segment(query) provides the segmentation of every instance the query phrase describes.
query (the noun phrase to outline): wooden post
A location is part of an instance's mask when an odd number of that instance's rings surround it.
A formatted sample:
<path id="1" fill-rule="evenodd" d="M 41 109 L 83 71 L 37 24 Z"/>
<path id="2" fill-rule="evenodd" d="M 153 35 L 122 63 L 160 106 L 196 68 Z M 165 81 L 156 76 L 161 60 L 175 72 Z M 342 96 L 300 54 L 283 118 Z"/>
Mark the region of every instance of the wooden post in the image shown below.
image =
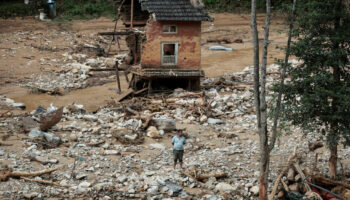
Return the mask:
<path id="1" fill-rule="evenodd" d="M 134 12 L 134 0 L 131 0 L 131 15 L 130 26 L 131 30 L 133 28 L 133 24 Z"/>
<path id="2" fill-rule="evenodd" d="M 121 89 L 120 81 L 119 72 L 118 66 L 118 62 L 117 60 L 115 65 L 116 67 L 117 85 L 118 83 L 118 93 L 120 94 L 122 92 Z"/>
<path id="3" fill-rule="evenodd" d="M 152 80 L 150 79 L 148 83 L 148 94 L 149 96 L 152 92 Z"/>
<path id="4" fill-rule="evenodd" d="M 125 69 L 124 73 L 127 83 L 129 83 L 128 73 L 130 73 L 126 70 Z"/>

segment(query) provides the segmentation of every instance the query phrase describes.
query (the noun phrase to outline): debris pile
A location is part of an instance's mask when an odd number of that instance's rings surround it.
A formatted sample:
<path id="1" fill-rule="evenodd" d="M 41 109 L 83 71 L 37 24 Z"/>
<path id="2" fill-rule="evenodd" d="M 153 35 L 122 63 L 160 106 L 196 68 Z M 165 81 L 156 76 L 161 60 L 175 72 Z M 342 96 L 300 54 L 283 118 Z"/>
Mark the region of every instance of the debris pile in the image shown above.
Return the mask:
<path id="1" fill-rule="evenodd" d="M 95 59 L 91 58 L 87 59 L 89 57 L 85 54 L 71 54 L 65 53 L 64 55 L 66 64 L 62 65 L 60 68 L 55 70 L 55 73 L 43 73 L 38 76 L 33 76 L 30 81 L 21 86 L 30 88 L 33 93 L 47 93 L 53 95 L 63 95 L 67 92 L 72 90 L 81 89 L 93 86 L 102 85 L 106 83 L 115 81 L 115 62 L 121 63 L 127 55 L 119 55 L 112 58 L 100 57 Z"/>
<path id="2" fill-rule="evenodd" d="M 11 126 L 16 127 L 16 135 L 20 137 L 18 142 L 12 147 L 1 146 L 0 151 L 1 159 L 6 160 L 6 167 L 2 165 L 1 172 L 11 171 L 20 172 L 38 171 L 61 167 L 49 174 L 32 175 L 30 179 L 14 179 L 10 176 L 0 184 L 0 196 L 7 198 L 46 198 L 50 197 L 71 198 L 122 199 L 131 198 L 140 199 L 145 198 L 158 199 L 178 197 L 200 199 L 255 199 L 259 193 L 258 182 L 259 173 L 258 169 L 259 145 L 256 134 L 252 84 L 252 67 L 247 67 L 244 72 L 231 74 L 216 78 L 209 78 L 203 81 L 203 92 L 195 93 L 178 89 L 169 95 L 158 94 L 147 97 L 135 97 L 120 103 L 114 101 L 92 113 L 87 112 L 82 105 L 74 104 L 59 108 L 50 107 L 46 109 L 41 107 L 29 113 L 25 113 L 15 116 L 3 116 L 0 125 L 0 133 L 7 132 Z M 318 134 L 309 133 L 301 140 L 303 135 L 299 127 L 291 127 L 294 134 L 281 141 L 271 153 L 271 181 L 279 177 L 279 167 L 287 155 L 291 154 L 292 149 L 297 145 L 301 149 L 309 149 L 309 142 L 314 142 L 320 139 Z M 186 140 L 183 170 L 173 169 L 172 147 L 169 142 L 178 129 L 185 129 Z M 270 65 L 267 79 L 270 86 L 278 77 L 278 68 Z M 315 154 L 307 153 L 300 166 L 311 166 Z M 303 184 L 296 171 L 288 185 L 298 184 L 299 189 Z M 345 159 L 350 158 L 350 150 L 341 148 L 338 153 Z M 288 195 L 279 183 L 275 195 Z M 319 164 L 326 164 L 328 154 L 319 157 Z M 274 95 L 268 91 L 268 99 Z M 281 179 L 285 182 L 283 176 L 289 177 L 284 172 Z M 14 147 L 21 150 L 14 153 Z"/>

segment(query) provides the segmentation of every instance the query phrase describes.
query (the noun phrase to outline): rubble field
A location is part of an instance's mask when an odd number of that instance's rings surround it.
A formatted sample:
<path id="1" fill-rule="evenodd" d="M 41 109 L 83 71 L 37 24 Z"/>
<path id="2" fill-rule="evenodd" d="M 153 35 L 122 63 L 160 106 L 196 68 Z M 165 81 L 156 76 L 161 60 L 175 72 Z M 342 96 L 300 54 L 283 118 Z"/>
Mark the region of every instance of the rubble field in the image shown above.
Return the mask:
<path id="1" fill-rule="evenodd" d="M 19 26 L 9 26 L 10 31 L 0 27 L 0 71 L 0 120 L 0 199 L 204 199 L 208 200 L 225 199 L 257 199 L 259 191 L 258 183 L 259 171 L 259 141 L 256 132 L 256 117 L 254 113 L 252 52 L 248 15 L 226 14 L 214 14 L 216 18 L 214 32 L 208 28 L 211 24 L 205 22 L 202 28 L 202 65 L 206 75 L 201 82 L 201 92 L 191 92 L 179 89 L 170 92 L 134 97 L 121 102 L 115 100 L 126 93 L 127 85 L 122 76 L 122 94 L 116 94 L 115 72 L 98 70 L 113 68 L 116 62 L 122 63 L 127 54 L 125 43 L 120 38 L 121 50 L 117 52 L 116 45 L 111 46 L 115 55 L 105 56 L 111 38 L 96 35 L 98 31 L 113 30 L 113 23 L 109 18 L 74 22 L 69 29 L 26 19 L 18 20 Z M 329 154 L 318 133 L 305 133 L 298 127 L 290 126 L 279 139 L 271 154 L 269 188 L 272 188 L 281 171 L 288 171 L 281 177 L 292 192 L 305 195 L 304 199 L 311 199 L 304 190 L 301 174 L 309 172 L 327 174 Z M 185 130 L 186 140 L 183 169 L 173 169 L 173 156 L 171 140 L 179 128 Z M 213 52 L 207 49 L 212 45 L 206 42 L 208 37 L 227 36 L 240 39 L 244 42 L 224 45 L 234 48 L 232 52 Z M 279 66 L 272 64 L 273 58 L 284 54 L 271 47 L 267 79 L 268 88 L 279 81 Z M 339 146 L 338 155 L 342 163 L 339 167 L 345 182 L 349 182 L 350 150 Z M 277 34 L 276 31 L 284 28 L 282 22 L 276 19 L 272 26 L 271 45 L 281 45 L 286 41 L 285 34 Z M 345 197 L 350 193 L 347 188 L 336 187 L 332 191 Z M 276 193 L 276 199 L 287 198 L 280 184 Z M 273 102 L 276 95 L 268 89 L 267 102 Z M 292 158 L 296 160 L 294 168 L 287 165 Z M 4 20 L 7 26 L 17 21 Z M 318 150 L 311 149 L 312 144 L 318 144 Z M 259 16 L 259 23 L 263 24 L 263 16 Z M 297 64 L 296 60 L 290 60 L 291 64 Z M 32 29 L 27 23 L 33 23 Z"/>

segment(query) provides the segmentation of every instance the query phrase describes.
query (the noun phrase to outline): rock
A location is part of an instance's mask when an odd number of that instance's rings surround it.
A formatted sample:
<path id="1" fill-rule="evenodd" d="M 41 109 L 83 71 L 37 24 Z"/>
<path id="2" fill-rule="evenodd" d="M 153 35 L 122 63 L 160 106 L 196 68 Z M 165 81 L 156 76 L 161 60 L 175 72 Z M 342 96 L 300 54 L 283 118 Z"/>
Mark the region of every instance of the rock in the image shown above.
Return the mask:
<path id="1" fill-rule="evenodd" d="M 48 110 L 48 113 L 43 117 L 41 119 L 40 130 L 42 131 L 46 131 L 51 128 L 51 127 L 55 125 L 61 120 L 63 112 L 63 107 L 58 108 L 60 109 L 54 110 L 54 109 L 52 105 L 51 106 Z M 53 111 L 49 111 L 50 109 Z"/>
<path id="2" fill-rule="evenodd" d="M 49 133 L 43 132 L 45 138 L 47 142 L 51 143 L 53 146 L 59 146 L 61 143 L 61 139 L 53 134 L 51 133 Z"/>
<path id="3" fill-rule="evenodd" d="M 215 190 L 221 192 L 227 192 L 229 193 L 235 190 L 234 187 L 227 183 L 223 182 L 220 182 L 222 183 L 218 183 L 215 187 Z"/>
<path id="4" fill-rule="evenodd" d="M 120 155 L 120 152 L 116 150 L 105 150 L 104 153 L 106 155 Z"/>
<path id="5" fill-rule="evenodd" d="M 60 183 L 60 184 L 62 187 L 66 187 L 70 185 L 69 184 L 67 180 L 62 180 Z"/>
<path id="6" fill-rule="evenodd" d="M 163 144 L 157 143 L 152 144 L 148 145 L 153 148 L 164 150 L 165 150 L 165 146 Z"/>
<path id="7" fill-rule="evenodd" d="M 208 118 L 206 115 L 202 115 L 200 118 L 200 122 L 202 123 L 207 122 Z"/>
<path id="8" fill-rule="evenodd" d="M 74 177 L 78 180 L 81 180 L 86 178 L 89 176 L 87 174 L 83 173 L 79 173 Z"/>
<path id="9" fill-rule="evenodd" d="M 153 118 L 152 121 L 156 126 L 159 130 L 170 131 L 176 130 L 176 121 L 172 119 L 166 118 Z"/>
<path id="10" fill-rule="evenodd" d="M 257 196 L 259 193 L 259 186 L 254 186 L 250 188 L 250 192 L 253 193 L 254 196 Z"/>
<path id="11" fill-rule="evenodd" d="M 123 183 L 128 180 L 128 177 L 124 175 L 119 176 L 117 177 L 117 181 L 120 183 Z"/>
<path id="12" fill-rule="evenodd" d="M 147 194 L 151 195 L 155 195 L 158 194 L 159 188 L 158 186 L 151 186 L 151 187 L 147 189 Z"/>
<path id="13" fill-rule="evenodd" d="M 80 186 L 78 187 L 85 188 L 89 188 L 91 185 L 92 184 L 86 181 L 84 181 L 78 185 Z"/>
<path id="14" fill-rule="evenodd" d="M 0 156 L 3 156 L 5 153 L 6 152 L 2 149 L 0 149 Z"/>
<path id="15" fill-rule="evenodd" d="M 30 131 L 28 135 L 30 138 L 42 138 L 44 136 L 44 132 L 41 131 L 36 129 L 34 129 Z"/>
<path id="16" fill-rule="evenodd" d="M 70 133 L 69 140 L 72 142 L 76 142 L 78 139 L 77 135 L 72 133 L 71 135 Z"/>
<path id="17" fill-rule="evenodd" d="M 47 112 L 45 111 L 47 110 L 43 107 L 39 105 L 35 111 L 34 114 L 37 114 L 35 115 L 40 114 Z"/>
<path id="18" fill-rule="evenodd" d="M 27 106 L 23 103 L 13 103 L 13 105 L 12 103 L 13 107 L 22 109 L 23 111 L 26 107 Z"/>
<path id="19" fill-rule="evenodd" d="M 182 187 L 175 183 L 169 180 L 167 180 L 166 179 L 165 184 L 169 190 L 168 192 L 169 196 L 174 197 L 175 197 L 179 196 L 183 189 L 182 188 Z"/>
<path id="20" fill-rule="evenodd" d="M 209 124 L 223 124 L 224 123 L 223 120 L 219 119 L 209 118 L 208 121 Z"/>
<path id="21" fill-rule="evenodd" d="M 137 134 L 132 134 L 134 135 L 125 135 L 124 137 L 132 141 L 136 140 L 138 136 Z"/>
<path id="22" fill-rule="evenodd" d="M 84 115 L 84 119 L 88 121 L 94 122 L 98 120 L 98 118 L 94 115 Z"/>
<path id="23" fill-rule="evenodd" d="M 55 87 L 53 90 L 52 94 L 54 95 L 58 95 L 63 96 L 65 93 L 65 89 L 62 87 Z"/>
<path id="24" fill-rule="evenodd" d="M 36 121 L 35 122 L 33 118 L 29 117 L 24 117 L 22 120 L 22 126 L 25 133 L 27 133 L 34 128 L 38 127 L 38 123 Z"/>
<path id="25" fill-rule="evenodd" d="M 150 126 L 147 130 L 147 134 L 145 134 L 149 137 L 154 138 L 160 138 L 161 136 L 159 132 L 156 127 L 152 126 Z"/>
<path id="26" fill-rule="evenodd" d="M 32 193 L 23 193 L 23 197 L 25 197 L 27 199 L 32 199 L 38 196 L 38 193 L 34 192 Z"/>

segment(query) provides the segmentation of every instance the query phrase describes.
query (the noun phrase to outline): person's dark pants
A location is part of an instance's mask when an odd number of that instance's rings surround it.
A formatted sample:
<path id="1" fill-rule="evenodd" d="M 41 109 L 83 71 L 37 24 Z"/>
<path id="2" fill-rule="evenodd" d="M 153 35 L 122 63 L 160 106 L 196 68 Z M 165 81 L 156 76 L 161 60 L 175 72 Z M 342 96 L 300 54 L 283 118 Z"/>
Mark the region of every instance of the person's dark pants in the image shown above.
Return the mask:
<path id="1" fill-rule="evenodd" d="M 184 150 L 173 150 L 174 157 L 174 161 L 176 164 L 177 161 L 181 163 L 182 163 L 183 159 Z"/>

